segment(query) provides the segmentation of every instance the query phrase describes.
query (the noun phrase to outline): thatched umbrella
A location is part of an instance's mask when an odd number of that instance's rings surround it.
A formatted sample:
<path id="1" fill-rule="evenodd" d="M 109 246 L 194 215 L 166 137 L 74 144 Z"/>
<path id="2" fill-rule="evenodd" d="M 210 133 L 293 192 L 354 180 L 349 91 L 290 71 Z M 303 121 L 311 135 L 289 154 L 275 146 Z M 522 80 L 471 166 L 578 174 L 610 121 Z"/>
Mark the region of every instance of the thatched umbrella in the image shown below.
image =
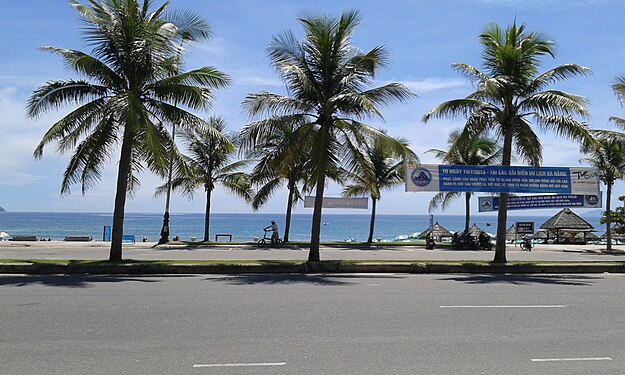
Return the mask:
<path id="1" fill-rule="evenodd" d="M 532 237 L 532 239 L 541 239 L 545 240 L 549 239 L 549 231 L 544 229 L 540 229 L 542 230 L 538 230 Z"/>
<path id="2" fill-rule="evenodd" d="M 426 238 L 431 233 L 432 237 L 437 241 L 441 241 L 442 236 L 443 237 L 452 237 L 453 235 L 451 232 L 442 226 L 437 222 L 433 225 L 433 226 L 422 232 L 419 236 L 421 238 Z"/>
<path id="3" fill-rule="evenodd" d="M 568 208 L 564 208 L 558 213 L 552 217 L 540 226 L 540 229 L 546 229 L 555 233 L 558 241 L 559 241 L 562 233 L 567 232 L 576 234 L 580 232 L 587 233 L 594 231 L 594 227 L 589 223 Z"/>
<path id="4" fill-rule="evenodd" d="M 515 241 L 517 238 L 516 226 L 515 225 L 511 225 L 506 231 L 506 241 Z"/>
<path id="5" fill-rule="evenodd" d="M 574 237 L 577 238 L 584 238 L 584 236 L 587 241 L 595 241 L 601 239 L 597 235 L 591 232 L 587 233 L 581 232 Z M 583 235 L 585 234 L 585 236 Z"/>
<path id="6" fill-rule="evenodd" d="M 473 225 L 469 230 L 469 235 L 472 236 L 477 237 L 483 230 L 480 228 L 475 224 L 473 224 Z"/>

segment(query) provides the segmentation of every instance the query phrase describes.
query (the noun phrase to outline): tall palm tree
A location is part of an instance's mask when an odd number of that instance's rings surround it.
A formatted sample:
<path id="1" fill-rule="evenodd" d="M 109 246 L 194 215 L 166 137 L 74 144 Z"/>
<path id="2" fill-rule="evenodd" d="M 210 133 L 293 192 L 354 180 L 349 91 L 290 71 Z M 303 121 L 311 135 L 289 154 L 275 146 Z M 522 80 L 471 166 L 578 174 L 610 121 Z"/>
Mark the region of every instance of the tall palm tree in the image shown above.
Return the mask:
<path id="1" fill-rule="evenodd" d="M 206 199 L 204 233 L 203 241 L 209 241 L 211 201 L 212 194 L 217 185 L 220 184 L 233 194 L 250 201 L 253 195 L 248 174 L 239 170 L 249 165 L 249 160 L 235 160 L 238 135 L 234 134 L 225 135 L 227 142 L 223 142 L 225 127 L 224 119 L 213 117 L 208 120 L 208 125 L 198 127 L 186 132 L 185 137 L 188 143 L 188 155 L 183 156 L 186 168 L 178 170 L 181 172 L 172 179 L 171 186 L 172 190 L 178 190 L 184 195 L 192 199 L 194 191 L 201 187 L 205 189 Z M 155 195 L 166 194 L 168 183 L 157 187 Z"/>
<path id="2" fill-rule="evenodd" d="M 60 55 L 69 67 L 87 79 L 72 79 L 48 82 L 36 90 L 29 100 L 27 109 L 28 117 L 37 117 L 64 104 L 80 104 L 77 108 L 52 125 L 35 150 L 34 157 L 42 157 L 44 146 L 56 142 L 60 151 L 64 152 L 74 149 L 74 153 L 64 174 L 60 193 L 69 194 L 71 185 L 81 183 L 83 195 L 87 189 L 99 181 L 104 163 L 113 157 L 118 145 L 120 149 L 110 254 L 110 261 L 121 261 L 124 212 L 127 195 L 139 186 L 137 173 L 146 168 L 164 175 L 169 163 L 169 157 L 177 148 L 161 123 L 175 123 L 187 128 L 198 126 L 205 121 L 171 103 L 177 103 L 193 110 L 204 110 L 211 105 L 214 89 L 227 86 L 229 78 L 215 69 L 207 67 L 176 74 L 177 58 L 182 38 L 192 40 L 207 37 L 206 21 L 190 12 L 176 13 L 170 18 L 165 13 L 167 2 L 152 11 L 152 1 L 124 0 L 91 0 L 87 6 L 75 1 L 70 2 L 84 21 L 85 40 L 94 46 L 92 55 L 75 50 L 47 47 L 43 50 Z"/>
<path id="3" fill-rule="evenodd" d="M 296 136 L 313 137 L 310 174 L 315 188 L 315 199 L 311 232 L 311 244 L 308 261 L 318 263 L 323 195 L 327 178 L 338 170 L 342 156 L 351 150 L 344 145 L 361 143 L 363 133 L 376 133 L 377 131 L 363 124 L 359 120 L 376 116 L 380 117 L 379 105 L 404 101 L 413 96 L 405 86 L 395 83 L 368 89 L 377 71 L 388 60 L 385 48 L 378 46 L 363 54 L 351 45 L 351 37 L 360 19 L 358 11 L 347 11 L 339 19 L 325 16 L 300 19 L 306 35 L 303 42 L 298 41 L 292 32 L 288 31 L 274 38 L 268 49 L 272 63 L 286 84 L 289 96 L 263 92 L 248 95 L 242 104 L 252 116 L 266 114 L 276 121 L 282 121 L 280 117 L 289 116 L 301 119 L 303 125 L 295 132 Z"/>
<path id="4" fill-rule="evenodd" d="M 369 233 L 367 243 L 372 243 L 374 231 L 377 203 L 381 196 L 381 190 L 390 189 L 405 182 L 405 162 L 414 162 L 418 160 L 415 154 L 408 150 L 408 141 L 404 138 L 397 138 L 391 141 L 386 137 L 374 136 L 370 142 L 365 143 L 363 152 L 353 152 L 346 162 L 345 176 L 351 183 L 344 187 L 343 196 L 348 197 L 362 196 L 368 193 L 371 198 L 372 204 Z"/>
<path id="5" fill-rule="evenodd" d="M 547 56 L 554 56 L 553 43 L 536 32 L 526 33 L 524 25 L 517 26 L 516 22 L 504 31 L 497 25 L 489 25 L 479 37 L 483 48 L 483 58 L 484 72 L 467 64 L 454 64 L 453 68 L 477 84 L 477 90 L 464 98 L 441 103 L 423 116 L 424 123 L 433 118 L 451 118 L 466 117 L 467 120 L 460 138 L 469 139 L 491 131 L 503 140 L 502 166 L 510 166 L 513 148 L 520 158 L 538 169 L 542 161 L 542 146 L 538 136 L 534 131 L 531 119 L 540 130 L 551 130 L 560 136 L 583 141 L 590 139 L 587 124 L 574 119 L 574 115 L 588 117 L 585 98 L 556 90 L 544 90 L 548 85 L 576 75 L 586 75 L 590 69 L 573 64 L 560 65 L 541 74 L 538 73 L 540 58 Z M 494 263 L 506 263 L 505 240 L 508 200 L 509 193 L 503 191 L 500 195 L 500 204 L 497 223 L 497 239 Z"/>
<path id="6" fill-rule="evenodd" d="M 455 165 L 468 165 L 485 166 L 496 165 L 501 163 L 503 149 L 497 144 L 496 140 L 483 136 L 469 139 L 464 142 L 460 142 L 461 130 L 454 130 L 449 135 L 448 140 L 449 150 L 431 149 L 425 152 L 434 153 L 436 157 L 446 164 Z M 429 209 L 431 210 L 440 206 L 444 210 L 452 200 L 460 196 L 462 192 L 439 192 L 434 196 L 430 202 Z M 471 192 L 464 192 L 465 200 L 465 233 L 469 233 L 470 219 L 470 201 L 472 194 Z"/>
<path id="7" fill-rule="evenodd" d="M 594 131 L 598 145 L 594 144 L 582 145 L 582 152 L 588 155 L 588 157 L 580 159 L 580 162 L 584 162 L 599 170 L 600 174 L 600 179 L 606 186 L 606 204 L 605 215 L 602 221 L 606 223 L 607 250 L 612 250 L 611 219 L 611 201 L 612 187 L 616 181 L 625 178 L 625 139 L 622 137 L 615 137 L 611 134 L 600 131 Z"/>
<path id="8" fill-rule="evenodd" d="M 250 124 L 241 130 L 241 150 L 247 154 L 247 158 L 259 160 L 250 175 L 252 183 L 260 186 L 252 200 L 252 208 L 257 211 L 280 188 L 286 184 L 288 193 L 283 241 L 288 243 L 289 239 L 292 210 L 297 202 L 303 200 L 303 191 L 300 186 L 305 186 L 308 177 L 307 168 L 307 162 L 310 158 L 311 140 L 302 139 L 294 135 L 301 123 L 286 120 L 281 123 L 266 124 L 262 122 Z"/>

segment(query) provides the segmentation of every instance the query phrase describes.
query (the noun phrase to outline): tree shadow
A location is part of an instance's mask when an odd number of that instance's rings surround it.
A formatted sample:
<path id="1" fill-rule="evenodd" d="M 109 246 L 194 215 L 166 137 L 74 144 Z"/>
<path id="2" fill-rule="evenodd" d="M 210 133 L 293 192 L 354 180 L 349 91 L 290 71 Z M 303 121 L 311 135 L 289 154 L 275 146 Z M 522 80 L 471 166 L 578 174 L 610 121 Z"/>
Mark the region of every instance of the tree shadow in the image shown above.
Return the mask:
<path id="1" fill-rule="evenodd" d="M 392 279 L 404 278 L 404 276 L 390 275 L 357 275 L 335 274 L 244 274 L 236 275 L 204 279 L 208 281 L 214 281 L 225 282 L 231 285 L 250 285 L 259 284 L 272 285 L 305 284 L 323 286 L 350 286 L 361 285 L 360 283 L 350 280 L 361 279 L 367 279 L 394 278 Z"/>
<path id="2" fill-rule="evenodd" d="M 33 285 L 39 285 L 56 287 L 77 288 L 89 288 L 96 284 L 130 282 L 137 282 L 148 283 L 159 282 L 159 280 L 152 279 L 148 276 L 134 277 L 114 275 L 14 275 L 0 275 L 0 287 L 5 286 L 15 286 L 19 287 Z M 158 275 L 159 278 L 164 276 Z"/>
<path id="3" fill-rule="evenodd" d="M 440 281 L 450 281 L 463 282 L 469 284 L 498 284 L 527 285 L 538 284 L 557 285 L 580 286 L 589 286 L 594 283 L 592 282 L 601 278 L 597 277 L 582 275 L 548 275 L 526 274 L 481 274 L 479 275 L 458 275 L 453 277 L 441 278 Z"/>

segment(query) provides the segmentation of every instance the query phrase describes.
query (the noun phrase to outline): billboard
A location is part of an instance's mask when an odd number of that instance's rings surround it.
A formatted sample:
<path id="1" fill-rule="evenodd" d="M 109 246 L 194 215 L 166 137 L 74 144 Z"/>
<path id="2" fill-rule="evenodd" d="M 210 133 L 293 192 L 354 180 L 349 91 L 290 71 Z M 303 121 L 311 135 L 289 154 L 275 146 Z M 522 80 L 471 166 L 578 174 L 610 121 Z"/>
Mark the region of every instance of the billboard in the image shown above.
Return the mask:
<path id="1" fill-rule="evenodd" d="M 508 210 L 536 209 L 547 208 L 580 207 L 581 208 L 602 208 L 602 203 L 601 194 L 597 195 L 567 195 L 557 194 L 555 195 L 543 195 L 521 196 L 510 196 L 508 202 Z M 489 212 L 499 210 L 499 197 L 478 197 L 478 212 Z"/>
<path id="2" fill-rule="evenodd" d="M 534 234 L 534 222 L 516 222 L 516 233 L 519 234 Z"/>
<path id="3" fill-rule="evenodd" d="M 368 198 L 364 197 L 360 198 L 350 198 L 328 197 L 323 197 L 323 208 L 336 208 L 359 209 L 368 209 Z M 314 207 L 315 196 L 305 196 L 304 205 L 305 208 L 310 208 Z"/>
<path id="4" fill-rule="evenodd" d="M 481 192 L 542 193 L 588 195 L 599 195 L 599 173 L 595 168 L 581 167 L 543 167 L 539 168 L 519 166 L 478 166 L 444 165 L 421 164 L 420 166 L 406 165 L 406 181 L 405 190 L 411 192 L 423 192 L 427 191 L 444 192 Z"/>

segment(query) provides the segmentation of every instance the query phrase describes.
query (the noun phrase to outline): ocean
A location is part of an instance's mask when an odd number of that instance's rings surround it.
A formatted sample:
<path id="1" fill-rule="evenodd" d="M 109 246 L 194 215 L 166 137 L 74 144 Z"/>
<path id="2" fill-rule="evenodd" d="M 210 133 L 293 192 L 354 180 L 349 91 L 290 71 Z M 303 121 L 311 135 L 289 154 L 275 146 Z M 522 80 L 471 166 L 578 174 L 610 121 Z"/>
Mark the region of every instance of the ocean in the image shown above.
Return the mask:
<path id="1" fill-rule="evenodd" d="M 5 232 L 11 235 L 32 235 L 51 240 L 62 240 L 67 236 L 91 236 L 95 240 L 103 241 L 103 227 L 112 225 L 112 213 L 100 213 L 1 212 L 0 217 L 0 232 Z M 256 237 L 263 237 L 263 229 L 273 220 L 277 222 L 282 237 L 284 228 L 284 214 L 246 213 L 216 213 L 211 215 L 211 241 L 217 233 L 232 234 L 232 240 L 238 242 L 251 241 Z M 322 216 L 321 241 L 367 241 L 370 216 L 363 214 L 337 214 L 327 213 Z M 423 231 L 429 227 L 429 215 L 395 215 L 381 214 L 376 216 L 374 238 L 386 241 L 392 240 L 399 236 L 408 236 L 414 233 Z M 139 242 L 144 236 L 151 242 L 159 241 L 162 222 L 162 213 L 126 213 L 123 234 L 134 235 Z M 177 235 L 183 240 L 188 240 L 194 237 L 201 240 L 203 236 L 204 213 L 177 214 L 173 213 L 170 218 L 170 239 Z M 309 241 L 312 214 L 294 214 L 292 218 L 290 237 L 290 241 Z M 453 232 L 464 229 L 464 215 L 434 215 L 434 221 Z M 489 233 L 496 234 L 496 214 L 474 214 L 471 219 L 471 225 L 475 224 Z M 536 231 L 550 216 L 522 216 L 508 215 L 508 227 L 518 221 L 533 221 Z M 593 225 L 599 234 L 604 233 L 604 226 L 599 226 L 599 215 L 582 215 L 581 216 Z"/>

